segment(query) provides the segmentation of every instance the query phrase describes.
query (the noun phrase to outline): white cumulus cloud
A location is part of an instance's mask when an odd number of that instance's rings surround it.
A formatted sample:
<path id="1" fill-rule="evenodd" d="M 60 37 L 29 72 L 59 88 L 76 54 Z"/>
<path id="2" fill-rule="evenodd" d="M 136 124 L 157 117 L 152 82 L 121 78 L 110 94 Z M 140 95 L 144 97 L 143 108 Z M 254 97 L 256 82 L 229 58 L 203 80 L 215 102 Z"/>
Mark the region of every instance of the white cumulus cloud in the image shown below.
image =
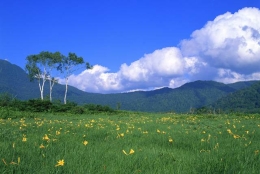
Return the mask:
<path id="1" fill-rule="evenodd" d="M 194 31 L 191 36 L 191 39 L 181 41 L 181 48 L 184 55 L 190 56 L 195 55 L 200 57 L 212 67 L 230 69 L 240 73 L 244 73 L 249 74 L 259 70 L 260 58 L 260 10 L 256 8 L 244 8 L 233 14 L 228 12 L 215 18 L 214 21 L 210 21 L 201 29 Z"/>
<path id="2" fill-rule="evenodd" d="M 69 81 L 68 81 L 70 85 L 75 86 L 80 89 L 84 91 L 94 92 L 98 92 L 114 90 L 119 90 L 122 88 L 120 83 L 120 79 L 119 79 L 117 74 L 115 73 L 108 73 L 109 69 L 105 67 L 99 65 L 95 65 L 92 69 L 86 70 L 81 73 L 78 75 L 72 75 L 69 77 Z"/>
<path id="3" fill-rule="evenodd" d="M 198 68 L 200 63 L 196 57 L 183 57 L 179 49 L 175 47 L 170 47 L 156 50 L 152 53 L 143 55 L 143 57 L 136 61 L 131 63 L 130 65 L 122 64 L 119 71 L 115 73 L 110 73 L 108 68 L 99 65 L 95 65 L 92 69 L 84 71 L 78 75 L 71 75 L 69 79 L 69 84 L 77 87 L 82 90 L 92 92 L 99 92 L 104 93 L 129 91 L 138 89 L 157 88 L 163 86 L 173 86 L 177 87 L 183 84 L 187 80 L 182 80 L 188 75 L 194 74 L 198 72 Z M 184 77 L 180 80 L 181 75 Z"/>
<path id="4" fill-rule="evenodd" d="M 152 53 L 150 54 L 146 54 L 140 59 L 132 63 L 128 66 L 129 65 L 123 64 L 121 67 L 120 72 L 124 78 L 129 80 L 130 81 L 148 81 L 155 76 L 161 76 L 159 77 L 168 76 L 178 76 L 182 74 L 183 74 L 184 70 L 185 63 L 183 58 L 179 49 L 175 47 L 167 47 L 169 48 L 164 48 L 160 50 L 156 50 Z"/>
<path id="5" fill-rule="evenodd" d="M 193 32 L 190 38 L 181 41 L 180 48 L 176 47 L 168 47 L 156 50 L 152 53 L 146 54 L 144 56 L 128 65 L 123 63 L 118 72 L 110 73 L 109 69 L 100 65 L 96 65 L 90 70 L 84 70 L 81 74 L 69 76 L 69 84 L 77 87 L 82 90 L 90 92 L 109 93 L 118 92 L 133 91 L 137 89 L 156 89 L 165 86 L 175 88 L 187 82 L 197 80 L 215 80 L 228 83 L 244 80 L 255 80 L 260 78 L 260 10 L 256 8 L 244 8 L 233 14 L 229 12 L 218 16 L 212 21 L 207 22 L 204 27 Z"/>

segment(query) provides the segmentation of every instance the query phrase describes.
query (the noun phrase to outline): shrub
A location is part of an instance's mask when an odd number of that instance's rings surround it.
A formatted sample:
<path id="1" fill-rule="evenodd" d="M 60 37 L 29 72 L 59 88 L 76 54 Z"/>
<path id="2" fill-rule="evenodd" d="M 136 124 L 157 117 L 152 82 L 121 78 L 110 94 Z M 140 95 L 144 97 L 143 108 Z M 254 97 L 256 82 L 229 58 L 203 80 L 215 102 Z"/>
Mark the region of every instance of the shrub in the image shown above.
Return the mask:
<path id="1" fill-rule="evenodd" d="M 84 112 L 84 108 L 80 106 L 75 106 L 75 107 L 71 109 L 70 113 L 75 114 L 83 114 Z"/>
<path id="2" fill-rule="evenodd" d="M 9 108 L 3 107 L 0 106 L 0 118 L 5 119 L 10 117 L 10 112 Z"/>
<path id="3" fill-rule="evenodd" d="M 73 108 L 77 106 L 77 104 L 73 102 L 68 102 L 67 104 L 63 104 L 59 102 L 59 103 L 57 102 L 53 104 L 51 110 L 53 112 L 67 112 L 72 110 Z"/>
<path id="4" fill-rule="evenodd" d="M 16 99 L 14 100 L 13 101 L 10 106 L 13 110 L 22 111 L 26 111 L 28 109 L 27 106 L 27 101 L 21 101 Z"/>
<path id="5" fill-rule="evenodd" d="M 37 99 L 30 99 L 32 100 L 28 100 L 26 109 L 27 111 L 38 112 L 43 112 L 50 111 L 52 104 L 50 101 Z"/>
<path id="6" fill-rule="evenodd" d="M 12 102 L 13 98 L 10 94 L 6 93 L 2 93 L 4 94 L 0 94 L 0 106 L 6 107 L 4 106 L 10 106 Z"/>
<path id="7" fill-rule="evenodd" d="M 114 112 L 116 111 L 108 106 L 106 106 L 91 104 L 86 104 L 88 105 L 84 105 L 84 109 L 85 107 L 88 111 L 93 112 Z"/>

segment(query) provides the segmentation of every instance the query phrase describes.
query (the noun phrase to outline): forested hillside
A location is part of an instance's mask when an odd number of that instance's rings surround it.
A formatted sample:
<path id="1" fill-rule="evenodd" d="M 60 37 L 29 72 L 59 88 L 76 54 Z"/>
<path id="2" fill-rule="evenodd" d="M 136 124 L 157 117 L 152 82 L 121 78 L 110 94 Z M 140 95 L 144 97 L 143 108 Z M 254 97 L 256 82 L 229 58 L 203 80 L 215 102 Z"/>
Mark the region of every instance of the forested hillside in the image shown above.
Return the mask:
<path id="1" fill-rule="evenodd" d="M 110 94 L 104 94 L 88 93 L 80 90 L 74 87 L 69 86 L 67 100 L 82 104 L 88 104 L 90 103 L 103 105 L 107 105 L 113 108 L 117 108 L 127 110 L 153 112 L 188 112 L 192 109 L 212 104 L 219 99 L 229 94 L 241 89 L 246 88 L 255 83 L 257 81 L 240 82 L 229 84 L 225 84 L 213 81 L 196 81 L 185 84 L 177 89 L 164 88 L 151 91 L 139 91 L 126 93 Z M 0 60 L 0 93 L 8 93 L 17 99 L 24 100 L 40 98 L 40 93 L 37 80 L 32 83 L 23 69 L 5 60 Z M 55 84 L 52 93 L 53 100 L 58 100 L 63 101 L 63 98 L 65 90 L 65 86 L 60 84 Z M 46 99 L 48 99 L 49 91 L 49 84 L 47 80 L 44 90 L 44 95 Z M 215 104 L 219 107 L 225 105 Z M 242 93 L 239 97 L 243 97 Z M 240 100 L 237 96 L 237 100 Z"/>
<path id="2" fill-rule="evenodd" d="M 218 109 L 219 108 L 225 111 L 229 111 L 248 112 L 260 112 L 260 82 L 256 82 L 258 83 L 255 83 L 249 87 L 229 94 L 226 96 L 218 100 L 212 105 L 213 107 Z"/>

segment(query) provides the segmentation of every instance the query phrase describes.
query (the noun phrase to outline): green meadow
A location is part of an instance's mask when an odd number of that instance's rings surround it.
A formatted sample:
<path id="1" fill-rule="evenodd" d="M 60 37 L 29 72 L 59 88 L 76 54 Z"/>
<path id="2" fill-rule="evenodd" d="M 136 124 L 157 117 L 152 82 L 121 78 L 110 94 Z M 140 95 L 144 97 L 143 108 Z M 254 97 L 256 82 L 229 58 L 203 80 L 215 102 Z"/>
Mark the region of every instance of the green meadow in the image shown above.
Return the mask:
<path id="1" fill-rule="evenodd" d="M 159 114 L 126 112 L 111 114 L 84 114 L 80 115 L 72 114 L 62 114 L 19 112 L 13 112 L 7 117 L 0 118 L 0 173 L 29 173 L 36 174 L 45 173 L 71 173 L 75 174 L 92 173 L 119 173 L 145 173 L 149 174 L 172 173 L 259 173 L 260 169 L 260 115 L 256 114 L 211 115 L 190 115 L 167 113 L 169 114 Z"/>

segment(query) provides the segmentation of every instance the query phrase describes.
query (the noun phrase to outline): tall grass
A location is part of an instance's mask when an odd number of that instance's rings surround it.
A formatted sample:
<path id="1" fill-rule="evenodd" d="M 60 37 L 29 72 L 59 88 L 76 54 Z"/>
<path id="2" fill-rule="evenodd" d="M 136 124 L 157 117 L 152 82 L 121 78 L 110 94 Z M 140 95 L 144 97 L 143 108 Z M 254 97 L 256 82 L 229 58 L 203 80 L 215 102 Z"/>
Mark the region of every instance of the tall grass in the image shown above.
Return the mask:
<path id="1" fill-rule="evenodd" d="M 26 117 L 28 113 L 21 117 L 23 113 L 19 111 L 19 117 L 0 119 L 0 172 L 3 173 L 150 173 L 258 173 L 260 170 L 260 159 L 259 155 L 260 145 L 260 115 L 245 115 L 241 116 L 231 115 L 221 115 L 217 116 L 207 115 L 203 116 L 195 115 L 155 114 L 135 113 L 125 113 L 114 115 L 68 115 L 34 114 L 34 116 Z M 64 164 L 57 162 L 64 159 Z"/>

